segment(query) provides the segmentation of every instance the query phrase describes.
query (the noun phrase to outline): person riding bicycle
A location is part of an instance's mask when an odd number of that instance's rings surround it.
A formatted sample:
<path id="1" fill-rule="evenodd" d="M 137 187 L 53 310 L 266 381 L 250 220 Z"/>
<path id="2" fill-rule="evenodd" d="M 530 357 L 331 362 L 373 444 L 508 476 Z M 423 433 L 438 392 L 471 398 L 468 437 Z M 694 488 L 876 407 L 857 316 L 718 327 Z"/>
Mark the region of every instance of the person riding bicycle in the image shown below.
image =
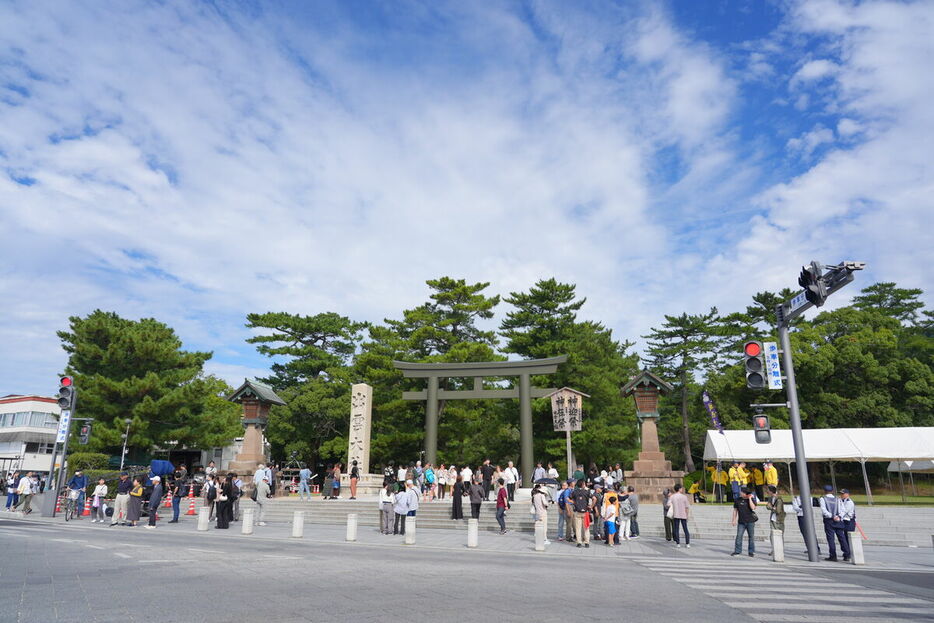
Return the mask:
<path id="1" fill-rule="evenodd" d="M 76 518 L 80 518 L 85 499 L 86 489 L 88 485 L 88 477 L 84 475 L 82 470 L 76 470 L 74 474 L 67 484 L 69 490 L 78 492 L 76 503 L 79 510 Z"/>

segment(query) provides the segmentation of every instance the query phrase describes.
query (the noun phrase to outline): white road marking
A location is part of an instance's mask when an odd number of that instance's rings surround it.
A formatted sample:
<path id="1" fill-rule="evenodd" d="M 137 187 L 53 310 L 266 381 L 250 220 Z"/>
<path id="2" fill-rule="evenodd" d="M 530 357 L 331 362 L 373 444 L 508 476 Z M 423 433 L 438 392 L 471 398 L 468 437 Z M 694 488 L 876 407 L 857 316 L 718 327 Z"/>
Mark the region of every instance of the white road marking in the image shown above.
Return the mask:
<path id="1" fill-rule="evenodd" d="M 89 544 L 85 544 L 85 547 L 101 550 L 106 548 L 100 546 Z"/>
<path id="2" fill-rule="evenodd" d="M 119 552 L 114 552 L 114 555 L 119 557 L 127 559 L 132 558 L 130 555 Z"/>

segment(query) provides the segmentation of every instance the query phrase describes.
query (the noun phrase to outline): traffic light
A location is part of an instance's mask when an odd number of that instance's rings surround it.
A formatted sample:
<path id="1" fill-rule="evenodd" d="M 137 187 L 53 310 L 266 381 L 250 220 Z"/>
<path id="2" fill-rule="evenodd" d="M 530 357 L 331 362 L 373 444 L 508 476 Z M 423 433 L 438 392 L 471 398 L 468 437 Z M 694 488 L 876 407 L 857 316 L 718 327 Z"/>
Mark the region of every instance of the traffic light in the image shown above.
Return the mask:
<path id="1" fill-rule="evenodd" d="M 92 427 L 90 422 L 81 425 L 79 429 L 79 443 L 83 445 L 87 444 L 91 433 Z"/>
<path id="2" fill-rule="evenodd" d="M 769 444 L 771 440 L 770 424 L 768 416 L 758 413 L 753 418 L 753 422 L 755 438 L 756 443 L 761 444 Z"/>
<path id="3" fill-rule="evenodd" d="M 65 376 L 60 378 L 60 387 L 57 400 L 59 407 L 63 410 L 73 410 L 75 402 L 76 392 L 73 382 L 73 378 L 69 376 Z"/>
<path id="4" fill-rule="evenodd" d="M 798 281 L 799 285 L 804 288 L 807 301 L 818 307 L 822 306 L 825 302 L 828 296 L 827 286 L 822 278 L 822 272 L 821 265 L 816 261 L 812 261 L 809 265 L 803 267 Z"/>
<path id="5" fill-rule="evenodd" d="M 766 386 L 766 374 L 764 353 L 762 343 L 758 341 L 749 341 L 744 344 L 744 366 L 747 384 L 747 388 L 754 389 L 764 389 Z"/>

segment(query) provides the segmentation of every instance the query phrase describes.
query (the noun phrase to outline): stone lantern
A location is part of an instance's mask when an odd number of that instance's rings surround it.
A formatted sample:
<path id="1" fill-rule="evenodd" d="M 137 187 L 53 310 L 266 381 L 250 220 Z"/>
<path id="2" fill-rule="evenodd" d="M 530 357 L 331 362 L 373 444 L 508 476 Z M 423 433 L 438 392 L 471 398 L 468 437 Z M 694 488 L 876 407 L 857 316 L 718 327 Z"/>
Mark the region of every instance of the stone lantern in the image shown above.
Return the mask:
<path id="1" fill-rule="evenodd" d="M 642 502 L 661 503 L 664 489 L 671 488 L 683 478 L 684 472 L 671 470 L 671 464 L 660 449 L 656 422 L 659 418 L 658 407 L 659 396 L 672 391 L 672 386 L 653 373 L 643 369 L 622 388 L 622 395 L 627 396 L 632 395 L 636 404 L 637 417 L 640 423 L 642 450 L 633 465 L 632 471 L 625 471 L 627 483 L 633 485 Z"/>
<path id="2" fill-rule="evenodd" d="M 242 475 L 252 475 L 256 470 L 258 464 L 266 461 L 263 434 L 268 418 L 269 410 L 272 405 L 286 405 L 284 401 L 276 395 L 272 388 L 255 380 L 245 379 L 244 383 L 227 399 L 232 402 L 239 403 L 243 408 L 242 421 L 245 428 L 242 447 L 235 459 L 229 463 L 227 469 Z M 244 482 L 253 483 L 251 478 L 243 478 Z"/>

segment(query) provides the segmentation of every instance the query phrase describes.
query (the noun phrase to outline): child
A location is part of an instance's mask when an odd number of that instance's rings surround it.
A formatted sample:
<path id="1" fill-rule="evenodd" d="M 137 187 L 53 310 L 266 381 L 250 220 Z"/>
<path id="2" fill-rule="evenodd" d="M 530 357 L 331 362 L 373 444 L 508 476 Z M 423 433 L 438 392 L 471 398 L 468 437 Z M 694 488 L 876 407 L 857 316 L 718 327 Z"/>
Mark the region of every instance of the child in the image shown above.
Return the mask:
<path id="1" fill-rule="evenodd" d="M 98 522 L 103 523 L 105 520 L 105 503 L 104 501 L 109 491 L 104 478 L 100 478 L 97 485 L 94 489 L 91 507 L 92 522 Z"/>

